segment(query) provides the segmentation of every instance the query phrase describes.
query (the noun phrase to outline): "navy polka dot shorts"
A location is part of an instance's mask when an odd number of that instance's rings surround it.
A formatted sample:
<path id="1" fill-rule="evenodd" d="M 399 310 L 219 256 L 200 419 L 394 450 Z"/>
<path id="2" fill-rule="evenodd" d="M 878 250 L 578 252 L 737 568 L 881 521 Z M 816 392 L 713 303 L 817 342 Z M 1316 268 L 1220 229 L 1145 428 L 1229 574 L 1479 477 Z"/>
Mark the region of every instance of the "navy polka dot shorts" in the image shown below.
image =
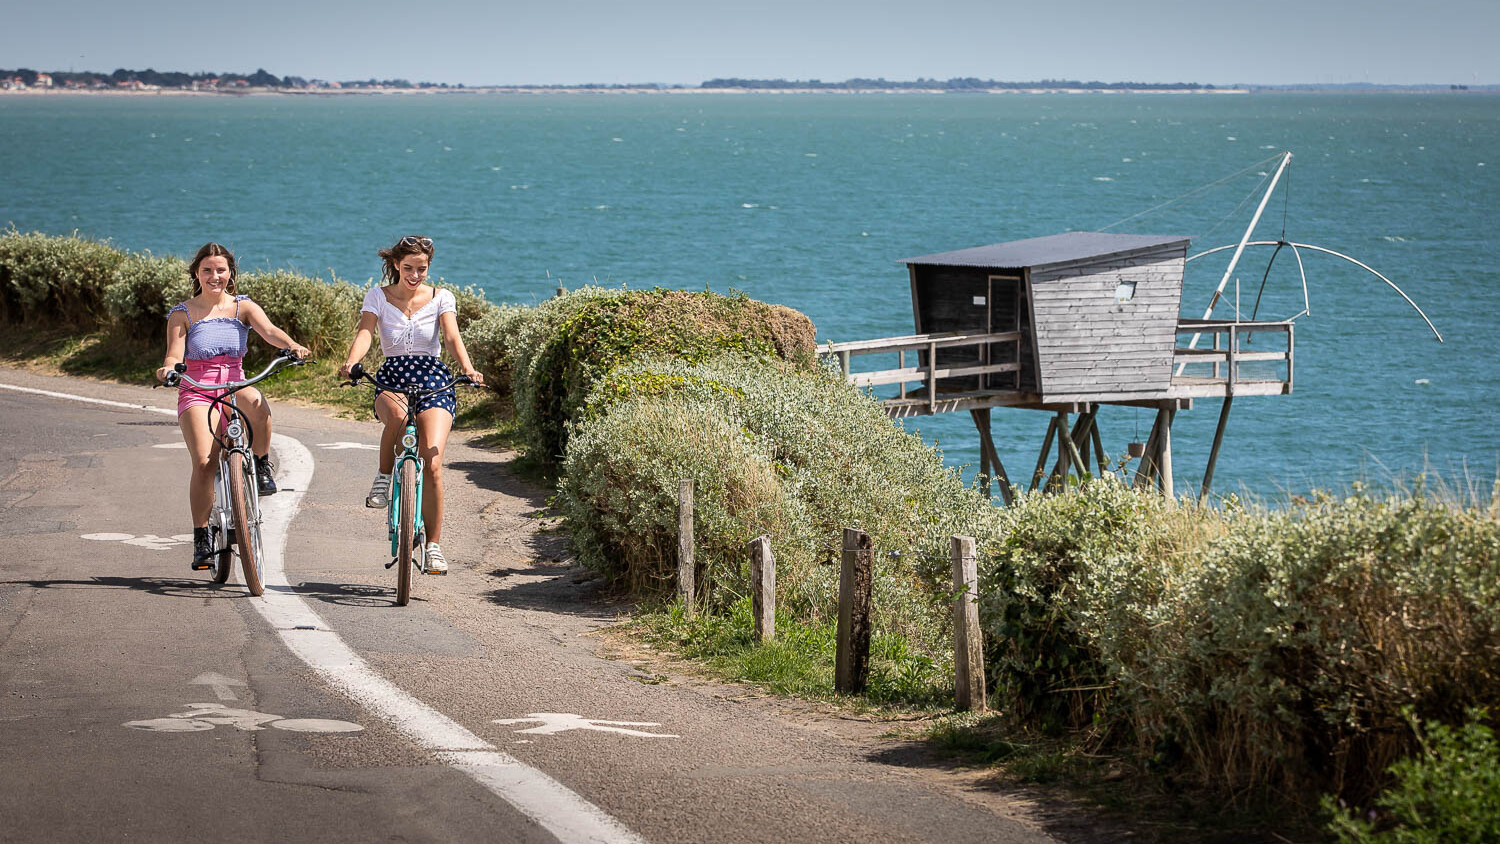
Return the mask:
<path id="1" fill-rule="evenodd" d="M 433 389 L 449 382 L 453 377 L 451 369 L 436 356 L 426 355 L 403 355 L 388 357 L 377 370 L 376 379 L 383 384 L 410 386 L 426 389 Z M 417 405 L 416 412 L 420 413 L 431 408 L 441 408 L 456 416 L 456 391 L 451 387 L 440 392 L 427 395 Z M 377 388 L 377 396 L 384 391 Z"/>

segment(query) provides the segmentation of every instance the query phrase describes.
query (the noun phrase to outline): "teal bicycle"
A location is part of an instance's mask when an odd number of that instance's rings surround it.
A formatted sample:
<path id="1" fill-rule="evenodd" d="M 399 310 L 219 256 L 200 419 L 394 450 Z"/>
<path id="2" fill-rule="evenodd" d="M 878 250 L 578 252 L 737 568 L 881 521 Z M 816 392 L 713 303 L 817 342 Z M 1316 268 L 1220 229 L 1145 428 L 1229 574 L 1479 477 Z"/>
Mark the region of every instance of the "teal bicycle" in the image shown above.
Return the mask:
<path id="1" fill-rule="evenodd" d="M 392 487 L 388 495 L 387 527 L 391 545 L 392 560 L 385 568 L 397 568 L 396 605 L 405 606 L 409 604 L 413 569 L 427 574 L 425 562 L 426 532 L 421 511 L 424 462 L 419 453 L 415 411 L 422 399 L 461 384 L 475 386 L 467 376 L 459 375 L 440 387 L 430 389 L 407 385 L 390 385 L 379 381 L 357 363 L 350 370 L 349 386 L 357 386 L 362 380 L 381 390 L 405 396 L 405 425 L 396 449 L 396 458 L 392 473 Z"/>

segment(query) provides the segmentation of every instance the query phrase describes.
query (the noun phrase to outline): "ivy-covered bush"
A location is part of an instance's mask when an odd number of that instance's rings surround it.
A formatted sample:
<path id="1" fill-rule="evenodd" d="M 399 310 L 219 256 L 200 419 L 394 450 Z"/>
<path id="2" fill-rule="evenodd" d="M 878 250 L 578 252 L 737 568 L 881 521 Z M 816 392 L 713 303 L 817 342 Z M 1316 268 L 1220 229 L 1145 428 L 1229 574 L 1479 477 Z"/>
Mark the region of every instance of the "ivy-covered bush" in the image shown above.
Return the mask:
<path id="1" fill-rule="evenodd" d="M 565 451 L 568 422 L 577 417 L 594 382 L 618 365 L 646 357 L 671 357 L 692 362 L 728 353 L 746 360 L 782 359 L 810 369 L 814 361 L 815 331 L 809 319 L 794 310 L 736 296 L 666 290 L 636 291 L 581 288 L 540 304 L 527 318 L 518 320 L 507 348 L 512 362 L 516 408 L 531 455 L 545 464 L 560 464 Z"/>
<path id="2" fill-rule="evenodd" d="M 996 511 L 983 496 L 966 486 L 935 450 L 891 421 L 877 404 L 833 374 L 776 361 L 751 362 L 737 356 L 721 356 L 693 364 L 674 359 L 639 360 L 613 370 L 596 381 L 578 421 L 571 425 L 557 503 L 566 517 L 580 561 L 645 592 L 661 591 L 675 581 L 678 479 L 695 480 L 695 547 L 705 574 L 701 586 L 712 602 L 727 605 L 747 592 L 748 541 L 767 534 L 777 559 L 778 601 L 784 610 L 809 621 L 825 618 L 836 609 L 837 565 L 844 527 L 860 527 L 870 534 L 876 546 L 875 612 L 877 629 L 899 633 L 930 654 L 947 661 L 950 535 L 992 535 Z"/>

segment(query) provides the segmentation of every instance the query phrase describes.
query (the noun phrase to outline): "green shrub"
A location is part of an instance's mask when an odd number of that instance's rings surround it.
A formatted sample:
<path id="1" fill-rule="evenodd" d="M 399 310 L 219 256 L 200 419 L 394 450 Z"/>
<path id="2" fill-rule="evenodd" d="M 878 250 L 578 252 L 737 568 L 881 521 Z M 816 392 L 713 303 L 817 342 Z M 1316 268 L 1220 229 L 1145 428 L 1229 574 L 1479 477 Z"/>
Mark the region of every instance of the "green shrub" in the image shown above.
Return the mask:
<path id="1" fill-rule="evenodd" d="M 104 304 L 113 328 L 119 334 L 129 339 L 161 341 L 164 337 L 167 316 L 172 307 L 191 296 L 191 285 L 185 260 L 172 256 L 158 258 L 152 255 L 127 253 L 114 272 L 111 280 L 104 290 Z"/>
<path id="2" fill-rule="evenodd" d="M 329 282 L 282 270 L 241 273 L 237 283 L 238 291 L 249 296 L 264 309 L 271 322 L 285 331 L 295 340 L 311 349 L 315 358 L 343 354 L 351 341 L 365 290 L 337 279 Z"/>
<path id="3" fill-rule="evenodd" d="M 1081 731 L 1166 774 L 1185 775 L 1224 794 L 1276 796 L 1293 803 L 1330 788 L 1353 801 L 1369 798 L 1381 772 L 1405 750 L 1399 731 L 1402 706 L 1448 721 L 1500 695 L 1500 529 L 1492 512 L 1416 494 L 1379 499 L 1360 492 L 1340 499 L 1322 494 L 1280 510 L 1172 506 L 1151 493 L 1138 493 L 1106 478 L 1058 496 L 1026 496 L 1003 515 L 1008 534 L 981 571 L 981 615 L 989 643 L 989 668 L 1000 698 L 1023 724 L 1040 730 Z"/>
<path id="4" fill-rule="evenodd" d="M 107 314 L 104 304 L 104 291 L 125 256 L 105 243 L 74 236 L 54 237 L 39 233 L 22 234 L 12 229 L 0 235 L 0 307 L 5 320 L 39 325 L 75 326 L 87 331 L 102 325 Z"/>
<path id="5" fill-rule="evenodd" d="M 1329 827 L 1343 844 L 1489 844 L 1500 840 L 1500 748 L 1482 710 L 1471 710 L 1463 726 L 1455 730 L 1437 721 L 1424 725 L 1406 711 L 1419 745 L 1419 753 L 1396 762 L 1389 769 L 1396 783 L 1376 799 L 1369 821 L 1341 807 L 1333 797 L 1325 798 L 1323 807 L 1334 816 Z"/>
<path id="6" fill-rule="evenodd" d="M 475 366 L 485 377 L 486 386 L 503 395 L 511 392 L 514 376 L 510 347 L 520 326 L 533 316 L 534 309 L 512 304 L 489 305 L 482 316 L 461 327 L 466 347 Z"/>
<path id="7" fill-rule="evenodd" d="M 1073 730 L 1107 730 L 1108 726 L 1130 712 L 1128 706 L 1111 709 L 1123 665 L 1135 663 L 1135 655 L 1149 645 L 1167 592 L 1181 576 L 1184 552 L 1192 550 L 1193 539 L 1214 516 L 1194 509 L 1176 509 L 1158 494 L 1129 488 L 1111 474 L 1058 495 L 1035 493 L 1023 495 L 1001 514 L 1000 540 L 980 546 L 980 608 L 987 641 L 987 670 L 1003 706 L 1024 723 L 1053 734 Z"/>

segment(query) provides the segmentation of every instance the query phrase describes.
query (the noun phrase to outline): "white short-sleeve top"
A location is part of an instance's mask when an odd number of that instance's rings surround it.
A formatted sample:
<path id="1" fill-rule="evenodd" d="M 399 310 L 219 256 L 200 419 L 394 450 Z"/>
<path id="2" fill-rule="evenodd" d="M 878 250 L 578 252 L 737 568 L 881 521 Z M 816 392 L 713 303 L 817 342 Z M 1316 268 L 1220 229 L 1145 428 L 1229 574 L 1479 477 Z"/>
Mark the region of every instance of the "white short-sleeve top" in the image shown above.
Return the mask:
<path id="1" fill-rule="evenodd" d="M 456 299 L 450 290 L 438 289 L 433 299 L 410 317 L 388 301 L 379 286 L 368 289 L 360 311 L 376 314 L 382 353 L 387 357 L 403 355 L 419 355 L 436 356 L 440 355 L 439 319 L 442 313 L 456 312 Z"/>

